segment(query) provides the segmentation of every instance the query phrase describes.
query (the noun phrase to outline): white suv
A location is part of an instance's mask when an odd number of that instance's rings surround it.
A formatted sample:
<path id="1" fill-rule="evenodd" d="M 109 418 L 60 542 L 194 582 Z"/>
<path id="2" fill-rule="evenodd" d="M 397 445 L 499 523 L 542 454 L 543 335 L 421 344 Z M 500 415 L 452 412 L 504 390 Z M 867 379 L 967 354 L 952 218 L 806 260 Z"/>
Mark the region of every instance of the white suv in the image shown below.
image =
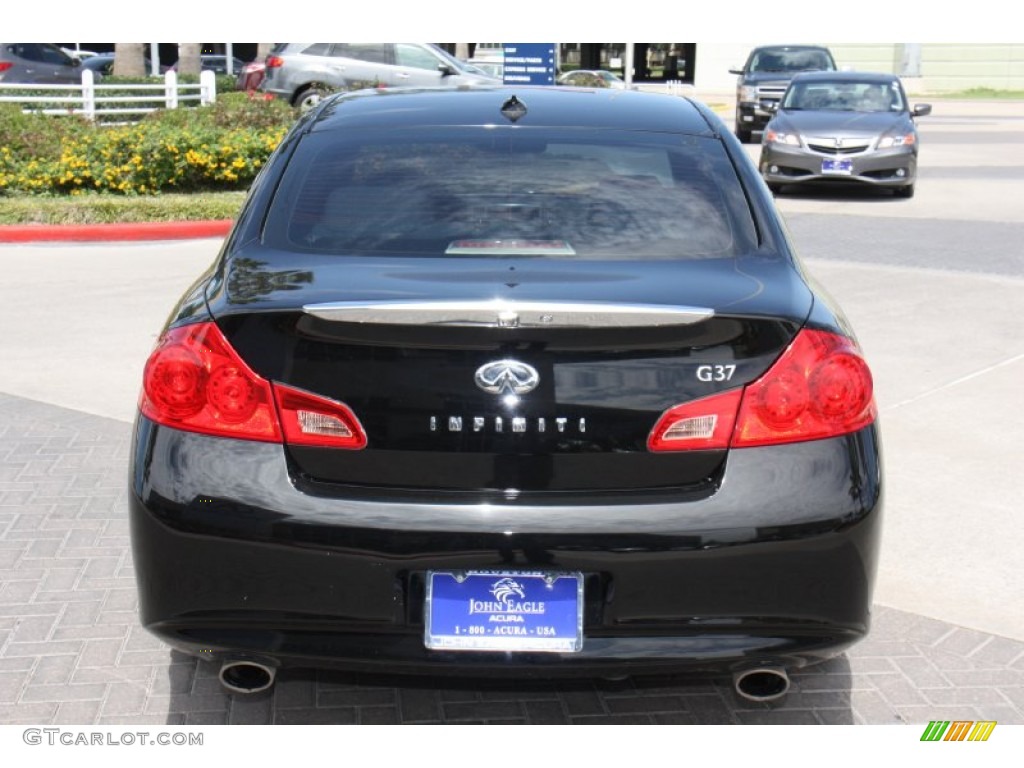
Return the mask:
<path id="1" fill-rule="evenodd" d="M 350 90 L 366 87 L 421 87 L 469 84 L 500 84 L 500 80 L 450 55 L 442 49 L 430 43 L 299 43 L 277 44 L 266 60 L 266 77 L 260 88 L 303 109 L 312 107 L 327 93 L 336 90 Z"/>

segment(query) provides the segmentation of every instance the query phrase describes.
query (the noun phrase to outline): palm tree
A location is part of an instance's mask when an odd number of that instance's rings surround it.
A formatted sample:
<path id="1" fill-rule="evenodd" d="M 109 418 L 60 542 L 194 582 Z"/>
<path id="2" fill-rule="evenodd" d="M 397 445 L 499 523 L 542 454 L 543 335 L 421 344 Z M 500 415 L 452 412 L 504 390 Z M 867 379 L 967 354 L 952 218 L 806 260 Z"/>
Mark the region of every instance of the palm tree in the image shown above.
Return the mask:
<path id="1" fill-rule="evenodd" d="M 145 53 L 146 43 L 115 43 L 115 56 L 113 73 L 116 76 L 142 77 L 148 74 L 145 69 Z"/>
<path id="2" fill-rule="evenodd" d="M 201 43 L 178 43 L 178 50 L 179 56 L 176 69 L 179 74 L 193 74 L 197 75 L 200 73 L 201 61 L 200 57 L 201 49 Z"/>

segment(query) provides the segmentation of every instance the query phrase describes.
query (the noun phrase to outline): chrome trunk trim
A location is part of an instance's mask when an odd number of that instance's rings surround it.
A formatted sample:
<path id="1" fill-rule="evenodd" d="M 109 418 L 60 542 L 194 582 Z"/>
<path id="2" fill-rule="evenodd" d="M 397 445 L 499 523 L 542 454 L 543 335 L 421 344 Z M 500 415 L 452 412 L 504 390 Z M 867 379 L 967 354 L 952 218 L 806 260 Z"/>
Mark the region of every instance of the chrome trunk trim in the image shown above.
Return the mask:
<path id="1" fill-rule="evenodd" d="M 338 302 L 304 305 L 303 312 L 321 319 L 336 322 L 365 323 L 389 325 L 421 325 L 467 327 L 524 328 L 636 328 L 695 324 L 712 317 L 715 312 L 710 308 L 659 305 L 528 301 L 516 302 L 496 300 L 445 301 Z"/>

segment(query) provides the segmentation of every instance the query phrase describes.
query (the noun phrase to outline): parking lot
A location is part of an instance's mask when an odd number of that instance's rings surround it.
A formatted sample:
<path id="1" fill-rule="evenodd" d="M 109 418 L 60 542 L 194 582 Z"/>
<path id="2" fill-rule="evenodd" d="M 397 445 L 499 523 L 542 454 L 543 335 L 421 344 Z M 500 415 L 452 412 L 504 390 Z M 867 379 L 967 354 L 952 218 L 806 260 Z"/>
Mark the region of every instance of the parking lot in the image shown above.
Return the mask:
<path id="1" fill-rule="evenodd" d="M 272 693 L 234 698 L 221 690 L 214 667 L 168 651 L 138 626 L 126 514 L 128 449 L 142 363 L 174 299 L 215 255 L 219 242 L 0 246 L 0 485 L 0 724 L 397 723 L 922 723 L 938 719 L 1024 724 L 1024 579 L 1020 565 L 1024 528 L 1019 521 L 1024 345 L 1020 319 L 1024 304 L 1024 222 L 1019 211 L 1024 179 L 1024 103 L 936 102 L 932 116 L 921 120 L 922 145 L 917 196 L 907 201 L 869 190 L 791 191 L 778 199 L 808 271 L 835 295 L 850 317 L 875 373 L 887 471 L 886 526 L 871 637 L 830 663 L 794 674 L 791 693 L 775 706 L 739 700 L 728 680 L 661 679 L 518 683 L 429 678 L 400 679 L 311 671 L 282 673 Z"/>

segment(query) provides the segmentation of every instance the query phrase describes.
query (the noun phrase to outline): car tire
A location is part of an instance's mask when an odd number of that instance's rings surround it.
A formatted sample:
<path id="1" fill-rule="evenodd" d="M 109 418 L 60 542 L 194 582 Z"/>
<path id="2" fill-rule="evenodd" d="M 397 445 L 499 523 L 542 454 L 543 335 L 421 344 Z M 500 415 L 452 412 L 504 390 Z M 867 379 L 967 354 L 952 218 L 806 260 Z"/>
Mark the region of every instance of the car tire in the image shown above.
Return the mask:
<path id="1" fill-rule="evenodd" d="M 315 107 L 328 93 L 326 89 L 318 85 L 311 85 L 297 94 L 292 104 L 302 113 L 304 113 Z"/>
<path id="2" fill-rule="evenodd" d="M 735 135 L 740 142 L 744 144 L 748 144 L 752 142 L 752 131 L 744 129 L 737 125 L 735 131 Z"/>
<path id="3" fill-rule="evenodd" d="M 768 186 L 769 190 L 771 191 L 773 195 L 780 195 L 782 190 L 783 185 L 776 183 L 769 183 Z"/>
<path id="4" fill-rule="evenodd" d="M 911 182 L 911 184 L 895 188 L 894 191 L 895 196 L 903 198 L 912 198 L 915 193 L 915 184 Z"/>

